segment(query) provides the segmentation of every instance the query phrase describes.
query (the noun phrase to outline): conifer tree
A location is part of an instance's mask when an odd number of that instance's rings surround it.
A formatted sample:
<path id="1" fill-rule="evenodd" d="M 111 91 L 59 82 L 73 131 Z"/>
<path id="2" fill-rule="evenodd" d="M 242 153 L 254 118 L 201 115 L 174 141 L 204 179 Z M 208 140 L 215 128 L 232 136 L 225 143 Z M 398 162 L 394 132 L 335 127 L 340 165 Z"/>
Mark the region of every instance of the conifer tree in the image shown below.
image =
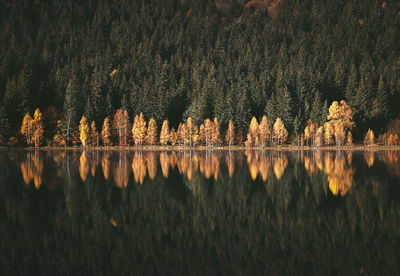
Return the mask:
<path id="1" fill-rule="evenodd" d="M 104 120 L 102 129 L 101 134 L 101 136 L 103 143 L 104 146 L 111 146 L 111 138 L 110 140 L 111 135 L 110 130 L 110 126 L 109 119 L 106 117 Z"/>
<path id="2" fill-rule="evenodd" d="M 26 113 L 26 114 L 23 119 L 21 129 L 21 134 L 25 137 L 26 141 L 26 144 L 29 145 L 32 143 L 32 138 L 33 130 L 32 123 L 33 121 L 29 113 Z"/>
<path id="3" fill-rule="evenodd" d="M 87 147 L 87 143 L 89 136 L 89 128 L 86 117 L 84 116 L 82 116 L 82 118 L 80 121 L 79 128 L 80 136 L 80 140 L 82 144 L 82 146 L 86 148 Z"/>
<path id="4" fill-rule="evenodd" d="M 33 139 L 35 147 L 38 147 L 41 143 L 43 139 L 44 130 L 43 125 L 42 114 L 39 109 L 36 109 L 34 115 L 32 123 L 33 137 Z"/>
<path id="5" fill-rule="evenodd" d="M 157 126 L 155 120 L 151 118 L 148 125 L 147 134 L 146 140 L 148 145 L 155 145 L 157 140 Z"/>
<path id="6" fill-rule="evenodd" d="M 140 116 L 136 115 L 134 119 L 134 123 L 132 127 L 132 133 L 135 145 L 138 146 L 142 146 L 146 136 L 146 121 L 145 121 L 142 113 L 140 113 Z"/>
<path id="7" fill-rule="evenodd" d="M 288 133 L 281 119 L 278 117 L 275 122 L 273 126 L 273 136 L 277 145 L 280 145 L 286 142 L 288 134 Z"/>
<path id="8" fill-rule="evenodd" d="M 233 145 L 235 136 L 235 132 L 234 125 L 232 121 L 233 120 L 229 120 L 228 127 L 226 132 L 225 139 L 226 144 L 230 147 Z"/>
<path id="9" fill-rule="evenodd" d="M 164 146 L 168 144 L 170 131 L 169 129 L 169 125 L 168 120 L 164 120 L 164 122 L 163 122 L 160 134 L 160 144 Z"/>

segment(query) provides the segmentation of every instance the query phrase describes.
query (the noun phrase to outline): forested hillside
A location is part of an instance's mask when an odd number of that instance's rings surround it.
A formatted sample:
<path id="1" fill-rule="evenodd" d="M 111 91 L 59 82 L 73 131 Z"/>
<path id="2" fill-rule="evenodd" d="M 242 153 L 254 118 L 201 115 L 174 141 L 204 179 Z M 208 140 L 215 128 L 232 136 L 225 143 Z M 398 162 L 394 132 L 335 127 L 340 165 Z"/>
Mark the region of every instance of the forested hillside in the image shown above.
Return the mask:
<path id="1" fill-rule="evenodd" d="M 76 130 L 82 116 L 101 126 L 105 117 L 112 118 L 117 109 L 126 110 L 132 122 L 134 116 L 142 112 L 147 121 L 153 117 L 160 129 L 163 120 L 168 119 L 173 128 L 190 116 L 195 124 L 199 124 L 206 118 L 218 118 L 222 131 L 227 128 L 229 119 L 233 119 L 236 129 L 247 131 L 252 115 L 260 120 L 264 114 L 272 124 L 277 117 L 281 118 L 289 132 L 295 137 L 302 133 L 309 119 L 322 125 L 327 119 L 328 109 L 332 102 L 344 99 L 352 109 L 356 126 L 353 132 L 355 139 L 361 140 L 369 127 L 378 133 L 384 132 L 388 122 L 399 116 L 400 96 L 400 4 L 396 1 L 359 0 L 337 1 L 304 0 L 260 1 L 165 0 L 161 1 L 101 0 L 76 1 L 72 0 L 36 1 L 0 1 L 0 132 L 7 140 L 19 132 L 24 115 L 38 108 L 42 111 L 45 123 L 44 135 L 51 140 L 55 133 L 58 119 L 64 126 L 68 123 Z"/>

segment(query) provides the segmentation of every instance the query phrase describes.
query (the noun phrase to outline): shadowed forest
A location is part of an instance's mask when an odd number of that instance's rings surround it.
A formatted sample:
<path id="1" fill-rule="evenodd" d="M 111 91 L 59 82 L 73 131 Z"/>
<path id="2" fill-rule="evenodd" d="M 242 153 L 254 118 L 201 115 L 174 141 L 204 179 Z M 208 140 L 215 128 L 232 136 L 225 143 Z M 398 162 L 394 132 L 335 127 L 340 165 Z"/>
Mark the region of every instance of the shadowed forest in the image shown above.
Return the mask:
<path id="1" fill-rule="evenodd" d="M 270 126 L 280 117 L 288 132 L 290 142 L 297 141 L 310 122 L 322 126 L 327 122 L 328 109 L 334 101 L 345 100 L 351 109 L 355 126 L 353 133 L 354 141 L 362 141 L 369 128 L 377 137 L 385 132 L 400 135 L 398 107 L 400 103 L 400 4 L 396 1 L 357 0 L 341 1 L 239 1 L 229 0 L 211 1 L 170 0 L 162 1 L 66 1 L 1 1 L 0 6 L 0 23 L 2 27 L 0 38 L 0 144 L 25 144 L 20 129 L 24 116 L 38 108 L 43 112 L 43 144 L 51 144 L 58 131 L 63 134 L 70 146 L 75 134 L 68 129 L 78 131 L 82 116 L 100 128 L 105 118 L 112 120 L 117 110 L 127 111 L 131 123 L 142 112 L 147 121 L 153 118 L 159 130 L 164 120 L 168 119 L 171 127 L 178 129 L 178 125 L 191 117 L 197 127 L 207 118 L 218 118 L 222 133 L 226 132 L 230 119 L 243 135 L 241 142 L 245 142 L 250 121 L 253 116 L 259 121 L 266 115 Z"/>

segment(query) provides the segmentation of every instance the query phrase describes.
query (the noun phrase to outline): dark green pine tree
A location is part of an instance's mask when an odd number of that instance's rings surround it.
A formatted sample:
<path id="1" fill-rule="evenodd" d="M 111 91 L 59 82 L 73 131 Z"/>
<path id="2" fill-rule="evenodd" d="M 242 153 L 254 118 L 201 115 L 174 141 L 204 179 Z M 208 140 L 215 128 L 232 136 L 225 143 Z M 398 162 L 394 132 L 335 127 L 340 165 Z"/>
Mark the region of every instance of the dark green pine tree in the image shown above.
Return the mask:
<path id="1" fill-rule="evenodd" d="M 31 111 L 32 109 L 31 104 L 32 106 L 32 101 L 30 89 L 29 84 L 29 76 L 23 69 L 18 76 L 17 88 L 18 102 L 19 102 L 18 107 L 18 111 L 21 116 L 23 116 L 27 113 Z"/>
<path id="2" fill-rule="evenodd" d="M 77 128 L 78 120 L 78 116 L 80 109 L 80 95 L 81 97 L 80 85 L 76 77 L 74 75 L 70 80 L 67 86 L 64 99 L 63 117 L 62 122 L 64 132 L 66 135 L 68 145 L 72 132 Z"/>
<path id="3" fill-rule="evenodd" d="M 234 122 L 235 120 L 235 125 L 238 129 L 247 130 L 251 117 L 251 110 L 249 101 L 245 87 L 238 87 L 236 103 L 236 110 L 235 117 Z"/>
<path id="4" fill-rule="evenodd" d="M 298 113 L 295 117 L 293 124 L 293 133 L 297 141 L 298 142 L 299 142 L 299 138 L 303 131 L 303 127 L 302 120 L 301 118 L 303 117 L 301 113 L 301 108 L 300 110 L 299 108 Z"/>
<path id="5" fill-rule="evenodd" d="M 390 116 L 389 98 L 388 95 L 382 76 L 381 75 L 378 84 L 376 97 L 374 101 L 373 111 L 377 118 L 375 119 L 380 122 L 384 124 L 386 123 Z"/>
<path id="6" fill-rule="evenodd" d="M 277 117 L 280 117 L 284 123 L 289 132 L 291 132 L 293 129 L 292 100 L 290 93 L 286 85 L 282 86 L 279 90 L 277 96 L 279 100 L 276 101 L 277 107 L 276 111 L 277 113 Z"/>
<path id="7" fill-rule="evenodd" d="M 106 106 L 106 96 L 104 92 L 102 75 L 98 68 L 95 68 L 93 73 L 91 77 L 90 86 L 91 91 L 90 92 L 91 101 L 93 106 L 93 118 L 91 119 L 95 120 L 97 126 L 98 125 L 99 125 L 106 116 L 105 112 Z"/>
<path id="8" fill-rule="evenodd" d="M 357 107 L 356 106 L 356 92 L 358 85 L 357 69 L 356 68 L 354 64 L 352 64 L 349 72 L 346 86 L 345 91 L 345 96 L 348 104 L 353 108 Z"/>
<path id="9" fill-rule="evenodd" d="M 315 90 L 313 103 L 312 104 L 311 112 L 309 117 L 311 120 L 312 121 L 317 123 L 320 125 L 321 125 L 326 121 L 326 117 L 324 113 L 323 106 L 323 104 L 321 94 L 318 90 Z"/>
<path id="10" fill-rule="evenodd" d="M 267 101 L 264 112 L 265 112 L 266 115 L 271 126 L 273 125 L 277 117 L 276 106 L 275 95 L 273 92 Z"/>

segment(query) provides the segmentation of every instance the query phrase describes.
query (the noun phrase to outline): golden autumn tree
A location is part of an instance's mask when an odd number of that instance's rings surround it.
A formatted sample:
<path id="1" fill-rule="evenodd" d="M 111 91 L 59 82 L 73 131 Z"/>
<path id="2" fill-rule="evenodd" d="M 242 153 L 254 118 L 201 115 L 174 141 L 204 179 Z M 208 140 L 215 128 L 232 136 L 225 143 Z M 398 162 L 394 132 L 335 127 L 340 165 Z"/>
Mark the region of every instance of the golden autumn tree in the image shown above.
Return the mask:
<path id="1" fill-rule="evenodd" d="M 375 142 L 375 137 L 374 132 L 370 129 L 369 128 L 365 136 L 364 140 L 364 144 L 368 146 L 370 146 L 374 144 Z"/>
<path id="2" fill-rule="evenodd" d="M 132 127 L 132 133 L 135 145 L 138 146 L 142 146 L 146 137 L 146 122 L 144 118 L 142 113 L 140 113 L 140 116 L 136 115 L 134 119 L 134 123 Z"/>
<path id="3" fill-rule="evenodd" d="M 110 136 L 111 138 L 110 127 L 110 123 L 108 118 L 106 117 L 104 120 L 101 133 L 101 136 L 103 143 L 104 146 L 111 146 L 111 141 Z"/>
<path id="4" fill-rule="evenodd" d="M 34 115 L 32 122 L 33 140 L 35 147 L 38 147 L 41 143 L 43 139 L 44 130 L 43 125 L 42 114 L 39 109 L 36 109 Z"/>
<path id="5" fill-rule="evenodd" d="M 278 117 L 275 122 L 273 126 L 273 138 L 275 139 L 275 143 L 278 145 L 280 145 L 286 142 L 288 136 L 288 132 L 285 127 L 284 124 L 280 118 Z"/>
<path id="6" fill-rule="evenodd" d="M 94 146 L 98 147 L 99 143 L 99 134 L 97 130 L 96 125 L 94 121 L 92 121 L 90 131 L 90 143 L 93 147 Z"/>
<path id="7" fill-rule="evenodd" d="M 315 139 L 314 145 L 315 144 L 317 146 L 323 146 L 324 138 L 323 131 L 323 127 L 319 127 L 316 132 Z"/>
<path id="8" fill-rule="evenodd" d="M 119 145 L 121 146 L 125 146 L 128 144 L 129 132 L 129 127 L 130 123 L 129 122 L 129 118 L 128 114 L 126 110 L 118 109 L 115 114 L 114 117 L 113 124 L 113 128 L 115 133 L 118 137 Z"/>
<path id="9" fill-rule="evenodd" d="M 353 145 L 353 139 L 352 135 L 350 131 L 348 131 L 347 134 L 346 145 L 349 146 Z"/>
<path id="10" fill-rule="evenodd" d="M 334 124 L 331 122 L 326 122 L 324 125 L 324 141 L 326 145 L 332 145 L 334 141 L 334 131 L 335 133 Z"/>
<path id="11" fill-rule="evenodd" d="M 157 141 L 157 126 L 155 120 L 151 118 L 148 125 L 147 134 L 146 140 L 148 145 L 155 145 Z"/>
<path id="12" fill-rule="evenodd" d="M 32 123 L 33 121 L 29 113 L 27 113 L 24 117 L 22 122 L 21 129 L 21 134 L 25 137 L 27 146 L 28 145 L 32 143 L 32 141 L 33 130 Z"/>
<path id="13" fill-rule="evenodd" d="M 211 127 L 212 127 L 211 140 L 213 146 L 219 144 L 220 142 L 220 126 L 217 118 L 215 117 Z"/>
<path id="14" fill-rule="evenodd" d="M 164 120 L 164 121 L 161 128 L 160 137 L 160 144 L 164 146 L 167 145 L 167 144 L 169 140 L 169 133 L 170 133 L 168 120 Z"/>
<path id="15" fill-rule="evenodd" d="M 307 125 L 304 132 L 304 138 L 305 142 L 309 145 L 315 145 L 316 143 L 315 138 L 316 140 L 316 134 L 318 129 L 318 125 L 317 123 L 313 123 L 311 120 L 307 120 Z"/>
<path id="16" fill-rule="evenodd" d="M 329 108 L 329 113 L 327 117 L 328 121 L 333 124 L 334 130 L 335 140 L 337 145 L 340 146 L 344 144 L 346 137 L 346 132 L 354 128 L 355 124 L 353 120 L 353 114 L 351 109 L 343 99 L 340 104 L 336 101 L 333 102 Z"/>
<path id="17" fill-rule="evenodd" d="M 87 145 L 87 144 L 89 136 L 89 128 L 86 117 L 84 116 L 83 115 L 80 121 L 79 128 L 80 135 L 79 137 L 82 144 L 85 148 Z"/>
<path id="18" fill-rule="evenodd" d="M 176 145 L 178 137 L 178 136 L 174 128 L 171 128 L 171 130 L 169 136 L 169 140 L 172 146 L 173 144 L 173 146 Z"/>
<path id="19" fill-rule="evenodd" d="M 256 118 L 254 117 L 253 116 L 249 126 L 249 130 L 247 135 L 247 139 L 245 142 L 245 144 L 247 147 L 258 146 L 259 142 L 259 126 Z"/>
<path id="20" fill-rule="evenodd" d="M 193 144 L 193 137 L 195 125 L 194 125 L 191 117 L 188 117 L 187 120 L 187 124 L 186 122 L 187 127 L 188 137 L 189 146 L 192 146 Z"/>
<path id="21" fill-rule="evenodd" d="M 189 134 L 187 126 L 185 123 L 181 123 L 178 127 L 178 135 L 179 145 L 183 145 L 185 148 L 189 141 Z"/>
<path id="22" fill-rule="evenodd" d="M 206 146 L 211 146 L 212 144 L 212 140 L 213 124 L 209 118 L 205 119 L 203 123 L 203 127 L 204 128 L 200 129 L 200 135 L 201 135 L 203 140 L 204 140 Z"/>
<path id="23" fill-rule="evenodd" d="M 259 134 L 260 146 L 263 147 L 267 146 L 270 139 L 271 132 L 270 129 L 268 120 L 266 115 L 264 115 L 259 125 Z"/>
<path id="24" fill-rule="evenodd" d="M 61 130 L 63 129 L 61 120 L 58 120 L 57 123 L 57 129 L 56 133 L 53 138 L 54 143 L 58 146 L 63 147 L 65 147 L 67 145 L 67 141 L 65 133 Z"/>
<path id="25" fill-rule="evenodd" d="M 226 132 L 225 139 L 226 144 L 230 147 L 233 145 L 235 136 L 235 130 L 234 125 L 232 120 L 229 120 L 228 127 Z"/>

